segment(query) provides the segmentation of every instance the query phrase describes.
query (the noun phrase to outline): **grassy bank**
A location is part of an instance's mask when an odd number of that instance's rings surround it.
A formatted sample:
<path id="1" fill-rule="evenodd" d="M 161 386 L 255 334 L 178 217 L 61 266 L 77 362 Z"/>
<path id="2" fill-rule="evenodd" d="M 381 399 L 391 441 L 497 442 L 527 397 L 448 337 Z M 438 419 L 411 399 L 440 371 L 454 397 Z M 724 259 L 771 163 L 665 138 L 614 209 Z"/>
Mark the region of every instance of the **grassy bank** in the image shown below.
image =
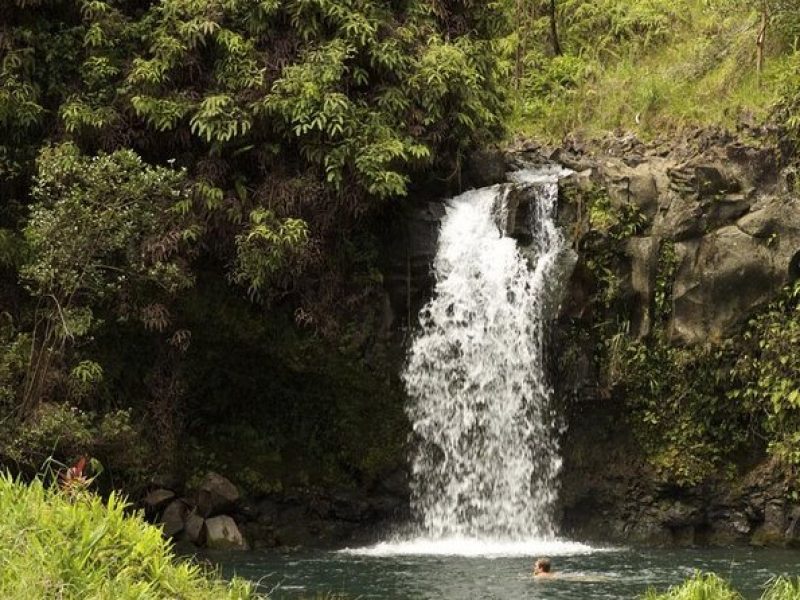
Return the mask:
<path id="1" fill-rule="evenodd" d="M 589 4 L 582 0 L 562 0 L 556 17 L 560 52 L 553 50 L 548 20 L 541 9 L 528 14 L 540 15 L 518 30 L 510 45 L 521 44 L 512 132 L 552 140 L 576 133 L 593 137 L 616 129 L 635 132 L 646 138 L 694 126 L 733 126 L 743 119 L 754 123 L 763 121 L 793 82 L 797 70 L 796 47 L 797 33 L 795 13 L 777 4 L 769 10 L 764 45 L 759 49 L 762 16 L 757 5 L 737 0 L 600 0 Z"/>
<path id="2" fill-rule="evenodd" d="M 254 599 L 258 598 L 249 584 L 242 581 L 221 582 L 198 565 L 177 559 L 158 528 L 145 523 L 139 515 L 125 514 L 123 501 L 112 495 L 107 502 L 86 492 L 69 495 L 44 487 L 38 480 L 26 486 L 3 474 L 0 480 L 0 598 L 7 600 L 28 600 L 34 598 L 117 600 L 182 598 L 187 600 Z"/>

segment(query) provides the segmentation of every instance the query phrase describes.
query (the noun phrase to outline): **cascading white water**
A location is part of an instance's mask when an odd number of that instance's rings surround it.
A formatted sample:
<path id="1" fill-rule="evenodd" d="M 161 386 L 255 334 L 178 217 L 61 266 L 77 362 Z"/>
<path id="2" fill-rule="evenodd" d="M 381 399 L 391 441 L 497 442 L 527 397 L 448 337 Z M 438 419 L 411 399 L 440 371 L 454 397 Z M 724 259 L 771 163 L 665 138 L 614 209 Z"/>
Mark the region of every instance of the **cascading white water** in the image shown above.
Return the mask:
<path id="1" fill-rule="evenodd" d="M 420 313 L 420 331 L 412 345 L 404 378 L 411 401 L 407 409 L 417 442 L 412 461 L 412 506 L 422 521 L 425 537 L 439 539 L 452 537 L 501 540 L 552 539 L 555 535 L 552 513 L 561 463 L 544 364 L 545 315 L 558 260 L 565 243 L 554 222 L 559 174 L 552 170 L 516 172 L 511 184 L 471 191 L 451 200 L 442 224 L 434 271 L 436 283 L 433 298 Z M 512 185 L 528 187 L 533 195 L 528 226 L 533 240 L 531 249 L 523 255 L 515 240 L 502 234 L 493 216 L 502 211 Z"/>

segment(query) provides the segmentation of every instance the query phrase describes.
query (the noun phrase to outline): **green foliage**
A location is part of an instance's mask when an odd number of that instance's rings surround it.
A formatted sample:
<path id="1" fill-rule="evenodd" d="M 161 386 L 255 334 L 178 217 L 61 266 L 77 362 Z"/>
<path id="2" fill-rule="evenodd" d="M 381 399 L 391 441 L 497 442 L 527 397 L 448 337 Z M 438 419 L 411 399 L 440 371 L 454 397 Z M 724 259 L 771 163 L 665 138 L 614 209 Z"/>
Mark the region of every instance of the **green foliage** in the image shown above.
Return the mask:
<path id="1" fill-rule="evenodd" d="M 672 299 L 673 285 L 677 272 L 678 262 L 675 249 L 675 243 L 671 240 L 664 240 L 659 248 L 659 252 L 656 281 L 654 315 L 657 321 L 661 323 L 665 323 L 672 313 Z"/>
<path id="2" fill-rule="evenodd" d="M 664 593 L 659 593 L 653 589 L 649 589 L 642 599 L 647 600 L 742 600 L 742 596 L 727 582 L 714 573 L 698 573 L 679 586 L 672 587 Z M 797 600 L 800 596 L 800 580 L 783 577 L 778 577 L 768 582 L 761 596 L 761 600 Z"/>
<path id="3" fill-rule="evenodd" d="M 147 167 L 134 152 L 122 151 L 93 158 L 82 156 L 75 146 L 68 144 L 45 149 L 39 159 L 38 174 L 32 193 L 35 202 L 24 233 L 32 259 L 21 267 L 21 274 L 32 294 L 41 298 L 54 297 L 62 306 L 76 296 L 91 300 L 116 300 L 120 292 L 131 286 L 156 286 L 171 292 L 188 287 L 192 282 L 175 260 L 183 233 L 182 224 L 172 216 L 171 208 L 188 194 L 184 173 L 168 169 Z"/>
<path id="4" fill-rule="evenodd" d="M 111 410 L 100 415 L 61 403 L 42 403 L 24 423 L 18 425 L 11 431 L 4 431 L 0 436 L 0 456 L 5 463 L 11 463 L 28 473 L 36 472 L 49 457 L 70 464 L 81 456 L 97 457 L 108 469 L 112 477 L 134 488 L 142 484 L 151 464 L 153 451 L 147 444 L 140 425 L 128 409 Z"/>
<path id="5" fill-rule="evenodd" d="M 642 214 L 637 206 L 630 204 L 614 205 L 610 197 L 605 192 L 596 192 L 589 195 L 589 201 L 587 206 L 589 223 L 592 229 L 613 241 L 620 241 L 631 237 L 642 231 L 647 223 L 646 217 Z"/>
<path id="6" fill-rule="evenodd" d="M 335 190 L 381 197 L 404 195 L 409 181 L 408 171 L 429 164 L 434 156 L 443 162 L 457 160 L 463 151 L 500 129 L 503 106 L 493 43 L 505 24 L 502 11 L 495 4 L 476 5 L 458 2 L 439 11 L 432 4 L 418 0 L 390 7 L 362 1 L 344 3 L 328 0 L 253 3 L 241 0 L 197 0 L 190 2 L 163 0 L 139 16 L 105 2 L 93 2 L 82 10 L 87 50 L 82 69 L 84 92 L 67 100 L 59 111 L 69 131 L 113 129 L 130 109 L 154 131 L 185 131 L 204 141 L 213 156 L 228 148 L 254 155 L 270 146 L 294 162 L 315 170 Z M 448 25 L 461 18 L 466 28 L 461 34 Z M 202 77 L 189 76 L 188 65 L 202 73 Z"/>
<path id="7" fill-rule="evenodd" d="M 730 345 L 712 349 L 675 347 L 658 334 L 641 341 L 632 340 L 623 332 L 608 340 L 604 352 L 609 382 L 625 399 L 634 433 L 650 462 L 664 479 L 683 485 L 694 485 L 730 466 L 730 458 L 748 439 L 750 414 L 745 407 L 725 395 L 730 380 L 727 366 L 732 359 Z"/>
<path id="8" fill-rule="evenodd" d="M 237 263 L 234 278 L 238 283 L 249 283 L 250 293 L 257 293 L 267 287 L 271 279 L 283 266 L 289 253 L 296 252 L 308 241 L 308 231 L 305 223 L 298 219 L 277 219 L 271 211 L 257 209 L 250 214 L 250 228 L 236 237 Z"/>
<path id="9" fill-rule="evenodd" d="M 247 491 L 255 495 L 312 486 L 350 487 L 368 484 L 405 463 L 408 422 L 403 410 L 404 396 L 399 379 L 386 375 L 398 371 L 399 360 L 392 362 L 369 338 L 377 329 L 381 315 L 362 311 L 334 342 L 321 341 L 310 329 L 296 330 L 292 315 L 276 309 L 266 316 L 251 310 L 247 303 L 216 282 L 202 281 L 185 310 L 195 337 L 185 359 L 184 377 L 192 393 L 186 400 L 186 412 L 190 417 L 181 458 L 189 473 L 201 478 L 208 469 L 224 472 Z"/>
<path id="10" fill-rule="evenodd" d="M 730 584 L 714 573 L 703 573 L 697 572 L 694 576 L 679 586 L 671 587 L 667 592 L 660 594 L 652 588 L 643 596 L 643 600 L 742 600 L 742 596 L 732 588 Z"/>
<path id="11" fill-rule="evenodd" d="M 404 196 L 417 178 L 456 180 L 464 154 L 501 134 L 506 111 L 503 63 L 496 46 L 510 24 L 500 4 L 493 2 L 411 0 L 384 4 L 362 0 L 164 0 L 142 3 L 101 0 L 20 0 L 4 3 L 0 35 L 0 307 L 0 350 L 0 418 L 27 432 L 5 457 L 26 464 L 46 446 L 65 439 L 64 454 L 103 434 L 104 417 L 127 411 L 149 427 L 131 445 L 171 448 L 194 420 L 188 382 L 194 383 L 190 353 L 213 355 L 215 310 L 202 322 L 190 317 L 195 279 L 213 277 L 247 290 L 261 320 L 275 324 L 270 311 L 293 315 L 297 325 L 307 327 L 313 355 L 336 361 L 341 349 L 315 336 L 337 339 L 357 363 L 375 341 L 347 321 L 358 321 L 382 299 L 374 230 L 390 200 Z M 220 374 L 220 363 L 205 362 L 201 381 L 242 377 L 241 345 L 230 342 L 233 364 Z M 238 418 L 239 388 L 229 385 L 213 400 Z M 276 334 L 259 325 L 254 343 L 240 327 L 233 327 L 259 352 Z M 270 409 L 280 421 L 293 393 L 275 393 Z M 326 434 L 313 452 L 316 460 L 341 440 Z M 294 414 L 284 429 L 322 416 L 319 410 L 311 415 Z M 346 461 L 380 463 L 350 450 Z"/>
<path id="12" fill-rule="evenodd" d="M 191 196 L 183 172 L 146 166 L 136 153 L 127 150 L 94 157 L 83 156 L 73 144 L 44 148 L 38 162 L 38 173 L 32 192 L 34 203 L 24 231 L 28 258 L 20 267 L 20 276 L 33 298 L 37 300 L 36 325 L 30 340 L 31 356 L 21 399 L 21 414 L 26 417 L 46 393 L 52 367 L 67 357 L 67 352 L 92 334 L 99 325 L 98 312 L 108 310 L 119 319 L 139 318 L 148 326 L 148 305 L 170 297 L 192 285 L 192 278 L 185 268 L 186 233 L 191 225 L 174 211 L 174 205 Z M 78 360 L 71 370 L 72 389 L 79 397 L 102 379 L 102 367 L 93 361 Z"/>
<path id="13" fill-rule="evenodd" d="M 652 330 L 644 339 L 633 339 L 625 318 L 631 311 L 629 289 L 622 275 L 628 268 L 627 241 L 641 233 L 647 224 L 645 217 L 630 205 L 615 205 L 603 189 L 592 189 L 581 193 L 570 202 L 580 202 L 588 230 L 579 232 L 587 268 L 594 278 L 594 301 L 595 321 L 590 330 L 575 335 L 595 337 L 596 341 L 595 359 L 607 394 L 617 396 L 623 400 L 633 436 L 638 442 L 645 458 L 663 480 L 680 485 L 695 485 L 714 474 L 731 472 L 731 458 L 752 440 L 754 431 L 759 429 L 759 421 L 750 406 L 727 394 L 731 388 L 731 368 L 737 356 L 735 339 L 714 347 L 676 346 L 670 341 L 669 324 L 672 308 L 672 287 L 678 265 L 673 241 L 665 240 L 660 247 L 653 306 L 647 308 L 652 316 Z"/>
<path id="14" fill-rule="evenodd" d="M 672 287 L 678 266 L 674 242 L 666 239 L 660 248 L 652 313 L 652 332 L 643 339 L 633 339 L 620 315 L 630 314 L 620 273 L 624 268 L 624 244 L 641 226 L 640 218 L 616 210 L 601 189 L 583 193 L 589 231 L 582 233 L 586 265 L 595 278 L 595 308 L 599 313 L 592 333 L 598 337 L 596 359 L 608 393 L 618 395 L 624 400 L 631 429 L 649 463 L 664 480 L 681 485 L 696 485 L 715 473 L 733 473 L 735 457 L 744 449 L 765 440 L 770 453 L 792 467 L 800 466 L 800 367 L 795 350 L 800 340 L 800 284 L 789 285 L 774 303 L 754 315 L 744 330 L 719 344 L 682 346 L 671 343 L 669 330 L 672 311 Z"/>
<path id="15" fill-rule="evenodd" d="M 634 204 L 616 205 L 611 199 L 606 190 L 595 187 L 580 194 L 581 211 L 585 210 L 587 216 L 586 225 L 589 230 L 575 233 L 585 236 L 583 243 L 587 257 L 586 266 L 598 282 L 595 297 L 608 310 L 618 299 L 620 282 L 617 272 L 620 263 L 624 258 L 624 241 L 642 232 L 647 224 L 647 219 Z"/>
<path id="16" fill-rule="evenodd" d="M 124 501 L 112 494 L 106 502 L 86 491 L 73 497 L 44 487 L 39 480 L 25 486 L 4 474 L 0 479 L 0 505 L 4 506 L 0 519 L 0 561 L 3 565 L 0 581 L 0 596 L 10 599 L 43 598 L 57 597 L 66 599 L 95 598 L 99 600 L 184 598 L 192 600 L 234 598 L 238 599 L 257 598 L 250 585 L 240 580 L 227 584 L 216 579 L 197 565 L 178 560 L 158 528 L 145 523 L 140 515 L 127 513 Z"/>
<path id="17" fill-rule="evenodd" d="M 729 393 L 731 398 L 763 416 L 763 426 L 769 440 L 770 451 L 795 467 L 800 466 L 800 358 L 796 352 L 800 339 L 800 284 L 796 283 L 787 289 L 779 299 L 749 323 L 748 330 L 743 334 L 740 346 L 741 353 L 732 370 L 736 383 Z"/>

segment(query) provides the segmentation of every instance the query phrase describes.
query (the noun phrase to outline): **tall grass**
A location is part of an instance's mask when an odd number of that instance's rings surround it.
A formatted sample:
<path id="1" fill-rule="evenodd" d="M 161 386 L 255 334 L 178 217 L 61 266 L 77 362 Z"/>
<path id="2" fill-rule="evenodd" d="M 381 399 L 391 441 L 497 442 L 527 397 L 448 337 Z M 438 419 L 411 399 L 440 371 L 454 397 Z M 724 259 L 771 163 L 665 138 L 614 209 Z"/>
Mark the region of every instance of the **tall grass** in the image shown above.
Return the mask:
<path id="1" fill-rule="evenodd" d="M 671 588 L 664 593 L 659 593 L 652 589 L 648 590 L 642 600 L 742 600 L 742 596 L 732 588 L 730 584 L 714 573 L 698 573 L 682 584 Z M 768 583 L 764 592 L 760 600 L 800 600 L 800 578 L 794 579 L 782 577 L 778 577 Z"/>
<path id="2" fill-rule="evenodd" d="M 253 599 L 257 597 L 249 584 L 236 580 L 228 584 L 217 579 L 197 565 L 177 559 L 158 528 L 148 524 L 138 515 L 126 514 L 123 500 L 113 495 L 106 501 L 88 493 L 70 497 L 37 481 L 26 486 L 7 475 L 0 475 L 0 598 L 7 600 L 23 600 L 53 598 L 68 600 L 148 600 L 180 598 L 184 600 Z"/>
<path id="3" fill-rule="evenodd" d="M 745 114 L 758 121 L 765 117 L 780 97 L 780 80 L 787 67 L 791 52 L 776 42 L 768 47 L 764 72 L 760 78 L 756 74 L 755 47 L 757 14 L 743 3 L 736 9 L 726 8 L 727 3 L 720 0 L 674 0 L 669 2 L 640 4 L 673 8 L 667 25 L 653 41 L 642 40 L 636 31 L 630 32 L 630 40 L 606 45 L 606 52 L 593 54 L 591 41 L 603 32 L 586 33 L 587 38 L 574 41 L 568 51 L 575 53 L 566 64 L 576 64 L 569 86 L 561 87 L 552 82 L 566 79 L 555 67 L 566 63 L 561 56 L 526 73 L 527 79 L 550 81 L 550 85 L 522 86 L 510 127 L 510 131 L 557 141 L 565 134 L 577 132 L 592 136 L 617 129 L 637 132 L 642 138 L 651 138 L 663 133 L 695 126 L 721 125 L 731 127 Z M 627 5 L 632 0 L 605 0 L 609 4 Z M 575 23 L 567 23 L 563 31 L 566 37 Z"/>
<path id="4" fill-rule="evenodd" d="M 664 593 L 660 594 L 651 588 L 644 596 L 643 600 L 742 600 L 741 596 L 724 580 L 715 574 L 711 573 L 696 573 L 695 576 L 678 586 L 674 586 Z"/>
<path id="5" fill-rule="evenodd" d="M 775 578 L 768 586 L 762 597 L 762 600 L 800 600 L 800 578 Z"/>

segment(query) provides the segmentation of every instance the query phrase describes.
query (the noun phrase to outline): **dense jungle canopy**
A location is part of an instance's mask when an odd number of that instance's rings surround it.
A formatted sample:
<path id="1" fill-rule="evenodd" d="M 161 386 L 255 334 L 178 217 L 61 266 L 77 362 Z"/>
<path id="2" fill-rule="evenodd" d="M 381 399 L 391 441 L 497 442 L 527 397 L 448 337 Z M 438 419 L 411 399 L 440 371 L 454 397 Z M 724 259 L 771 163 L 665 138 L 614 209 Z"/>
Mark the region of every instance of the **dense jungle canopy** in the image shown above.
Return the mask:
<path id="1" fill-rule="evenodd" d="M 420 194 L 432 196 L 458 190 L 464 166 L 473 150 L 524 135 L 551 142 L 576 133 L 591 136 L 618 129 L 653 138 L 696 126 L 733 126 L 742 120 L 773 125 L 790 156 L 800 127 L 800 7 L 793 0 L 501 0 L 0 0 L 0 419 L 0 462 L 31 474 L 52 454 L 65 461 L 86 452 L 105 462 L 113 484 L 136 492 L 153 470 L 230 468 L 238 481 L 262 492 L 312 480 L 360 482 L 402 460 L 407 430 L 398 383 L 384 365 L 397 360 L 381 346 L 382 249 L 397 214 Z M 748 388 L 749 402 L 776 402 L 765 430 L 800 439 L 794 411 L 800 403 L 796 355 L 784 349 L 797 339 L 797 320 L 777 328 L 769 362 L 745 365 L 764 389 Z M 651 379 L 627 382 L 641 396 L 663 387 L 666 375 L 641 358 Z M 660 443 L 681 449 L 682 424 Z M 736 414 L 736 436 L 747 436 L 748 419 Z M 773 314 L 796 311 L 795 296 Z M 660 423 L 649 404 L 643 418 Z"/>

